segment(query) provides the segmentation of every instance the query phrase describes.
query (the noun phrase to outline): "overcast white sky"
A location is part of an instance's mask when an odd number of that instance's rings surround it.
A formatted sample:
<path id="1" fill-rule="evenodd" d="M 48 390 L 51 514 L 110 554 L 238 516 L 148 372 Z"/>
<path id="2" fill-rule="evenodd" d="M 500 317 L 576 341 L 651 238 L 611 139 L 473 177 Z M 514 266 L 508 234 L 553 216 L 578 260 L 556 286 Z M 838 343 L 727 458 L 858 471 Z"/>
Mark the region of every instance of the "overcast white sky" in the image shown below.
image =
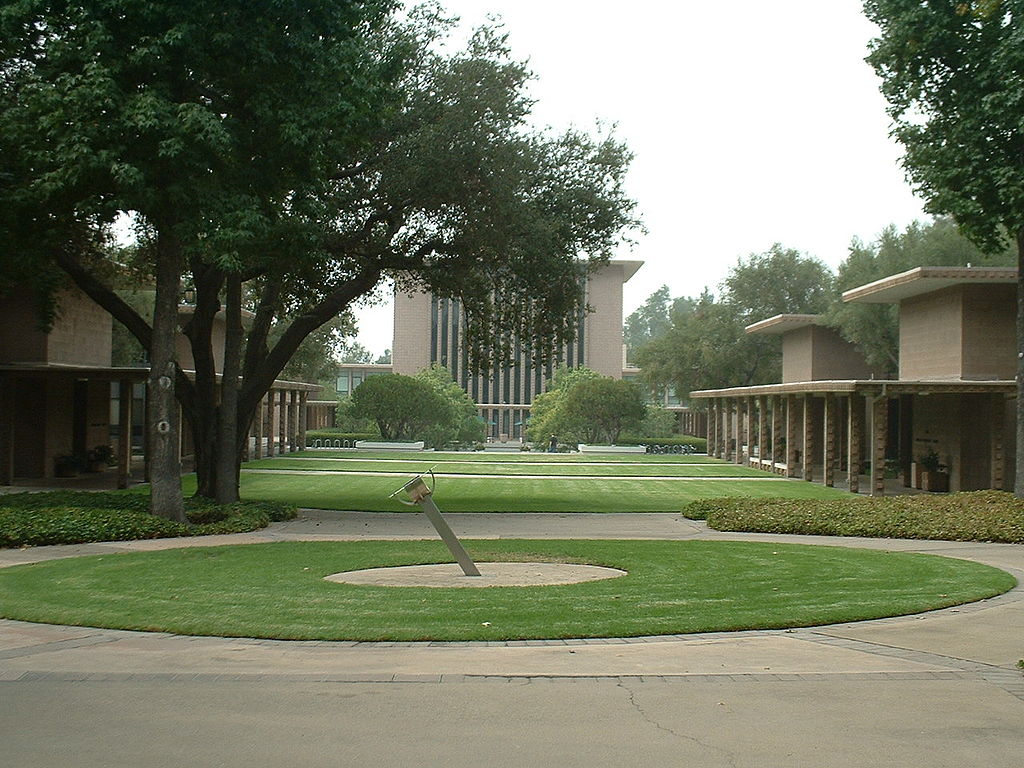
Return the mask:
<path id="1" fill-rule="evenodd" d="M 625 287 L 626 315 L 664 283 L 674 296 L 698 294 L 706 285 L 714 289 L 739 257 L 765 251 L 776 241 L 819 258 L 834 267 L 845 257 L 852 236 L 870 241 L 890 222 L 902 226 L 925 217 L 898 164 L 900 149 L 888 136 L 889 124 L 876 76 L 863 60 L 874 29 L 862 15 L 860 0 L 733 0 L 727 3 L 656 0 L 443 0 L 444 7 L 473 27 L 495 13 L 503 19 L 515 57 L 528 60 L 534 73 L 535 123 L 559 130 L 572 125 L 588 128 L 598 119 L 614 124 L 635 155 L 627 185 L 649 230 L 632 250 L 624 250 L 617 256 L 646 262 Z M 360 312 L 360 342 L 378 354 L 391 346 L 391 309 L 386 306 Z"/>

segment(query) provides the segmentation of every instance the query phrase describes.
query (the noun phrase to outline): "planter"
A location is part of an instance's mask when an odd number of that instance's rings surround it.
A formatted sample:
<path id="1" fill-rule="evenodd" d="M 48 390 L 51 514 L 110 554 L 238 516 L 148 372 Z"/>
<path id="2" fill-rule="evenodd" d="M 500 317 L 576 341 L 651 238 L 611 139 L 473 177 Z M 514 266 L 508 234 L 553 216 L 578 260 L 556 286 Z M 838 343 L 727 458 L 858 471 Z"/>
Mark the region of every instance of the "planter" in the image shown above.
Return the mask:
<path id="1" fill-rule="evenodd" d="M 925 470 L 921 472 L 921 489 L 930 492 L 949 492 L 949 476 L 946 472 L 931 470 Z"/>

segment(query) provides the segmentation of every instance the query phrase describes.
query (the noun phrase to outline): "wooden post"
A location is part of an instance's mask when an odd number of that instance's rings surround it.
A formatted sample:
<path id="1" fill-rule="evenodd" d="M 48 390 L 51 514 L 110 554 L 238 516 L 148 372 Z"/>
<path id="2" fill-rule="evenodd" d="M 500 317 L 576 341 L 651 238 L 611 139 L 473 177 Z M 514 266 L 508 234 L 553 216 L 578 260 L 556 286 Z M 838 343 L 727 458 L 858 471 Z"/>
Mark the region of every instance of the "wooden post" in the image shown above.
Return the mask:
<path id="1" fill-rule="evenodd" d="M 828 392 L 824 399 L 823 422 L 823 481 L 825 486 L 834 487 L 835 453 L 835 445 L 836 399 L 834 394 Z"/>
<path id="2" fill-rule="evenodd" d="M 754 397 L 747 397 L 745 400 L 745 436 L 746 450 L 744 458 L 744 463 L 748 465 L 751 463 L 754 436 L 753 431 L 753 423 Z"/>
<path id="3" fill-rule="evenodd" d="M 709 401 L 708 410 L 708 453 L 709 457 L 715 457 L 717 450 L 717 432 L 716 428 L 717 414 L 717 400 L 713 398 Z"/>
<path id="4" fill-rule="evenodd" d="M 883 496 L 885 492 L 885 462 L 888 427 L 888 398 L 884 393 L 874 399 L 872 410 L 871 448 L 871 495 Z"/>
<path id="5" fill-rule="evenodd" d="M 131 381 L 123 379 L 119 381 L 118 419 L 119 417 L 117 468 L 117 489 L 127 489 L 131 470 L 132 438 L 132 411 L 133 389 Z"/>
<path id="6" fill-rule="evenodd" d="M 298 390 L 291 390 L 289 394 L 289 409 L 288 432 L 288 438 L 289 452 L 294 452 L 298 450 L 298 417 L 299 413 L 298 400 Z"/>
<path id="7" fill-rule="evenodd" d="M 308 393 L 304 391 L 300 393 L 298 432 L 299 430 L 299 450 L 305 450 L 307 443 L 307 430 L 308 418 L 307 405 Z"/>
<path id="8" fill-rule="evenodd" d="M 813 475 L 814 432 L 813 425 L 813 397 L 806 393 L 803 397 L 803 429 L 802 476 L 805 481 L 813 482 Z"/>

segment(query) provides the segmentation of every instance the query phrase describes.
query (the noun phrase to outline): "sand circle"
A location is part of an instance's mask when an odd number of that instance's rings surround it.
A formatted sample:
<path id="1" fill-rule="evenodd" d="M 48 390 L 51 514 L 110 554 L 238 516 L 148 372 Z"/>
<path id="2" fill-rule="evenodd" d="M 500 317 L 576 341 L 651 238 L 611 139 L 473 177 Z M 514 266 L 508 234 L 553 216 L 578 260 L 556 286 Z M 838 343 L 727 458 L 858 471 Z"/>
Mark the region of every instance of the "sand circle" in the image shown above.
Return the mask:
<path id="1" fill-rule="evenodd" d="M 337 573 L 324 577 L 328 581 L 342 583 L 377 586 L 422 587 L 463 587 L 467 588 L 492 587 L 520 587 L 562 585 L 620 577 L 626 575 L 626 571 L 613 568 L 580 564 L 539 562 L 485 562 L 477 564 L 481 576 L 466 576 L 457 563 L 434 564 L 364 569 Z"/>

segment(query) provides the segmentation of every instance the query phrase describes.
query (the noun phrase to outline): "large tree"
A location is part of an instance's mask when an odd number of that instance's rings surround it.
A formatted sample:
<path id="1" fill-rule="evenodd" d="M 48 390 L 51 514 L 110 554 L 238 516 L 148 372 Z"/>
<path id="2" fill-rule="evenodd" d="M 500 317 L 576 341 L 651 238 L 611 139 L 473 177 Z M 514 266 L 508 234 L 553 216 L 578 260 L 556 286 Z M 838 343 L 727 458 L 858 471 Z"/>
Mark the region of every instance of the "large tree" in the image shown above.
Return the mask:
<path id="1" fill-rule="evenodd" d="M 882 91 L 888 101 L 894 135 L 905 148 L 903 165 L 930 213 L 952 215 L 966 235 L 986 251 L 999 251 L 1010 239 L 1018 251 L 1018 293 L 1017 446 L 1024 446 L 1024 161 L 1024 8 L 1024 0 L 866 0 L 865 13 L 880 28 L 867 60 L 882 79 Z M 1015 494 L 1024 497 L 1024 451 L 1017 450 Z"/>
<path id="2" fill-rule="evenodd" d="M 381 107 L 379 59 L 366 55 L 363 40 L 385 22 L 389 1 L 227 0 L 211 4 L 192 0 L 82 0 L 57 3 L 21 0 L 0 4 L 0 154 L 10 158 L 0 206 L 17 212 L 5 260 L 41 257 L 40 273 L 55 264 L 129 329 L 149 354 L 149 442 L 153 512 L 184 521 L 177 450 L 178 398 L 196 433 L 218 420 L 209 330 L 221 296 L 240 297 L 242 280 L 256 272 L 268 251 L 254 247 L 271 234 L 294 189 L 367 130 Z M 146 245 L 140 251 L 156 291 L 153 314 L 144 318 L 115 293 L 111 274 L 116 268 L 96 246 L 105 227 L 125 213 L 134 216 Z M 174 352 L 182 274 L 191 271 L 200 302 L 186 329 L 198 366 L 194 383 L 182 376 Z M 226 366 L 220 411 L 232 411 L 236 370 Z M 240 333 L 239 308 L 228 306 L 229 343 L 237 346 Z M 232 442 L 233 413 L 221 420 L 221 432 Z"/>
<path id="3" fill-rule="evenodd" d="M 675 301 L 670 330 L 638 350 L 637 359 L 645 380 L 655 388 L 671 384 L 683 398 L 692 390 L 768 383 L 779 379 L 781 371 L 781 346 L 777 337 L 745 334 L 745 326 L 780 313 L 817 313 L 826 310 L 833 295 L 833 276 L 826 266 L 816 259 L 776 244 L 766 252 L 740 259 L 720 285 L 721 295 L 717 298 L 708 291 L 688 302 Z"/>
<path id="4" fill-rule="evenodd" d="M 161 25 L 157 39 L 177 53 L 182 26 L 188 33 L 179 56 L 181 88 L 160 87 L 171 125 L 183 121 L 205 141 L 204 173 L 184 206 L 146 208 L 116 195 L 104 212 L 133 211 L 139 218 L 151 267 L 167 268 L 167 285 L 186 273 L 196 292 L 196 308 L 186 329 L 196 363 L 195 381 L 178 374 L 176 393 L 195 438 L 199 492 L 225 500 L 236 498 L 240 450 L 256 406 L 305 337 L 392 276 L 402 289 L 419 288 L 461 298 L 467 314 L 471 361 L 482 364 L 510 355 L 510 338 L 535 338 L 538 356 L 571 338 L 582 298 L 577 288 L 582 268 L 605 261 L 635 220 L 621 185 L 630 155 L 612 136 L 539 133 L 528 128 L 527 68 L 511 59 L 504 37 L 495 29 L 482 29 L 457 53 L 438 52 L 447 23 L 430 10 L 389 18 L 382 3 L 241 2 L 191 17 L 191 2 L 140 2 Z M 116 297 L 104 275 L 113 265 L 65 249 L 59 263 L 86 292 L 114 314 L 149 348 L 156 336 L 148 322 Z M 109 189 L 126 177 L 144 193 L 163 179 L 159 174 L 125 174 L 117 152 L 161 154 L 163 142 L 134 148 L 127 129 L 112 154 L 100 136 L 95 140 L 96 172 Z M 51 103 L 63 106 L 68 76 L 89 70 L 89 54 L 82 61 L 40 72 L 36 63 L 6 65 L 14 74 L 5 91 L 18 91 L 26 79 L 51 93 Z M 118 45 L 104 55 L 127 74 L 121 90 L 141 89 L 150 73 L 124 64 L 150 51 L 149 35 L 118 29 Z M 223 305 L 228 324 L 223 385 L 219 392 L 210 342 L 213 319 Z M 175 240 L 183 258 L 167 259 L 159 214 L 168 210 L 185 219 Z M 126 96 L 102 106 L 121 122 L 139 121 L 138 109 L 122 114 Z M 9 3 L 37 25 L 44 3 Z M 64 35 L 90 45 L 63 29 L 37 42 L 43 57 Z M 46 118 L 41 107 L 10 123 L 21 130 Z M 240 321 L 243 296 L 252 296 L 253 320 L 244 331 Z M 55 165 L 60 160 L 48 138 L 34 151 Z M 116 26 L 119 18 L 112 10 L 96 26 Z M 165 173 L 177 181 L 179 165 L 167 160 Z M 527 301 L 495 301 L 495 296 L 529 296 Z M 199 49 L 195 63 L 185 55 L 191 44 Z M 190 135 L 166 144 L 174 152 Z M 234 47 L 213 65 L 214 52 Z M 270 329 L 287 317 L 272 341 Z"/>
<path id="5" fill-rule="evenodd" d="M 867 243 L 855 238 L 851 244 L 848 256 L 838 267 L 836 279 L 837 290 L 841 292 L 920 266 L 1012 265 L 1017 257 L 1008 249 L 993 253 L 985 253 L 961 234 L 953 220 L 947 217 L 940 217 L 931 222 L 914 222 L 901 231 L 894 226 L 885 228 L 874 241 Z M 838 330 L 843 337 L 857 345 L 871 366 L 887 377 L 895 378 L 898 372 L 898 306 L 890 304 L 844 303 L 838 293 L 826 314 L 827 322 Z"/>

